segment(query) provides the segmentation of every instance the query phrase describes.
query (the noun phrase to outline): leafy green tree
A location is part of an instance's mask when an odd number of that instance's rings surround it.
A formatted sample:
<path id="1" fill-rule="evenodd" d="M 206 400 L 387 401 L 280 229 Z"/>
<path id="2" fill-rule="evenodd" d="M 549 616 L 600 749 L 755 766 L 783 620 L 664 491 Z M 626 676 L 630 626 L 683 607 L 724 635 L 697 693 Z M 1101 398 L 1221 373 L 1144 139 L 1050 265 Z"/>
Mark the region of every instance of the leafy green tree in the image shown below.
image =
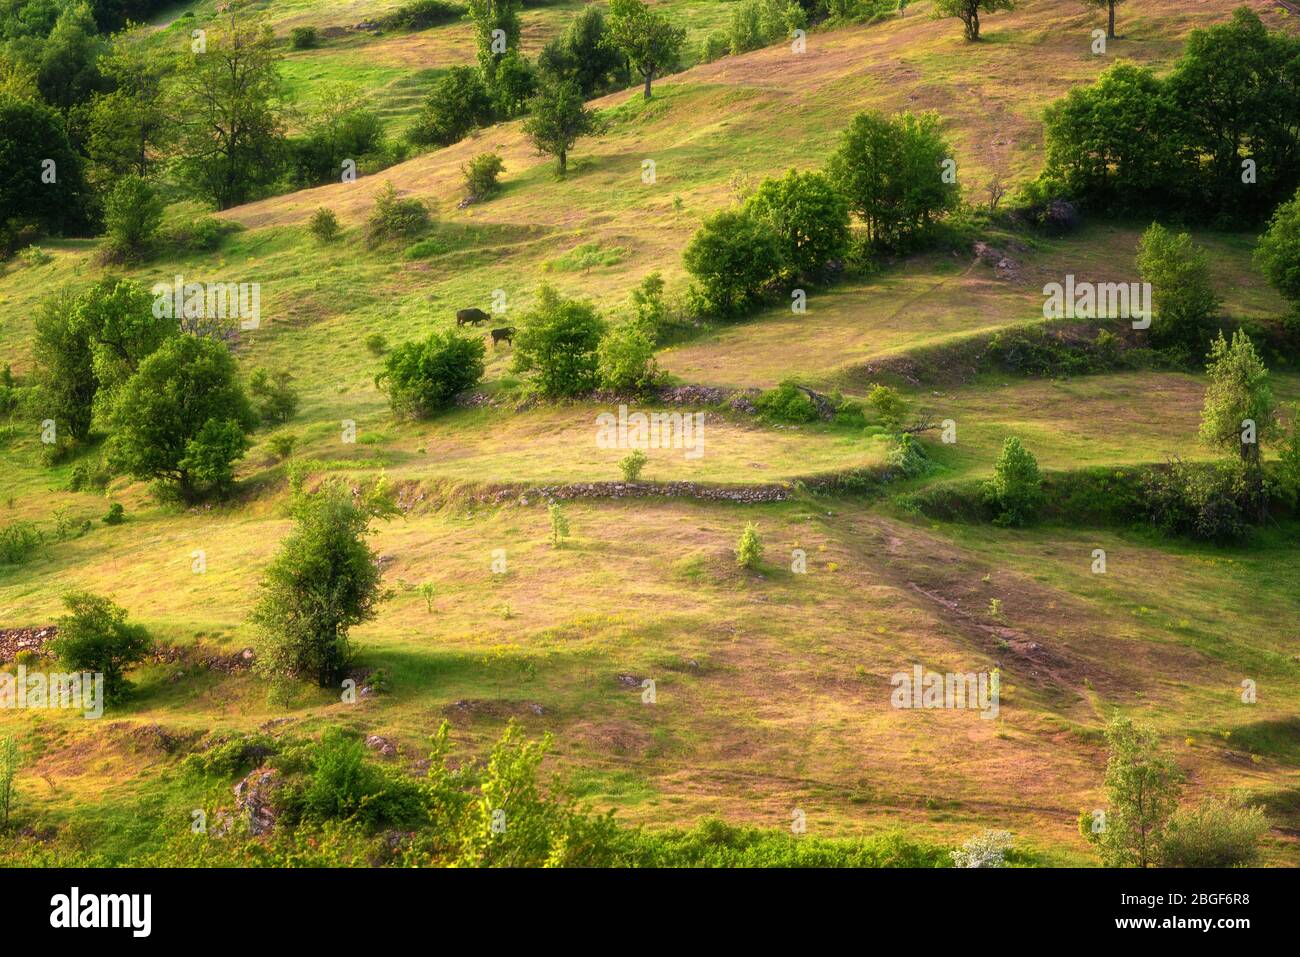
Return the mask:
<path id="1" fill-rule="evenodd" d="M 931 17 L 938 19 L 955 17 L 963 21 L 965 40 L 974 42 L 980 39 L 980 12 L 988 14 L 1003 10 L 1011 10 L 1015 8 L 1015 0 L 936 0 Z"/>
<path id="2" fill-rule="evenodd" d="M 180 336 L 169 339 L 144 361 L 122 388 L 112 412 L 113 433 L 109 454 L 114 465 L 138 479 L 175 483 L 182 497 L 193 498 L 199 484 L 226 477 L 215 463 L 222 455 L 228 455 L 227 464 L 242 455 L 249 445 L 244 435 L 254 428 L 258 420 L 239 382 L 236 365 L 224 343 L 208 338 Z M 238 428 L 240 441 L 230 439 Z"/>
<path id="3" fill-rule="evenodd" d="M 100 60 L 100 67 L 113 85 L 112 92 L 95 96 L 91 104 L 88 124 L 86 150 L 102 181 L 132 173 L 146 177 L 168 143 L 171 125 L 167 113 L 164 85 L 168 61 L 148 54 L 138 45 L 124 38 L 115 39 L 110 53 Z"/>
<path id="4" fill-rule="evenodd" d="M 92 350 L 97 412 L 109 412 L 116 392 L 137 370 L 142 362 L 166 340 L 180 334 L 176 321 L 154 314 L 154 295 L 138 281 L 106 276 L 78 296 L 73 306 L 73 318 L 83 331 Z"/>
<path id="5" fill-rule="evenodd" d="M 985 495 L 999 513 L 995 520 L 997 524 L 1015 526 L 1027 524 L 1036 518 L 1042 499 L 1042 480 L 1036 460 L 1017 437 L 1008 437 L 995 464 L 993 478 L 985 486 Z"/>
<path id="6" fill-rule="evenodd" d="M 1230 342 L 1220 333 L 1212 345 L 1207 370 L 1209 379 L 1201 415 L 1200 438 L 1206 445 L 1237 455 L 1249 470 L 1254 497 L 1262 520 L 1267 503 L 1263 491 L 1261 444 L 1277 433 L 1269 374 L 1249 337 L 1243 330 L 1237 329 Z"/>
<path id="7" fill-rule="evenodd" d="M 1043 179 L 1052 191 L 1084 200 L 1095 208 L 1122 213 L 1151 208 L 1165 208 L 1184 201 L 1185 184 L 1196 180 L 1196 170 L 1188 163 L 1186 151 L 1178 146 L 1182 136 L 1179 110 L 1168 87 L 1151 69 L 1118 62 L 1103 72 L 1094 84 L 1075 88 L 1044 111 L 1044 139 L 1046 154 Z"/>
<path id="8" fill-rule="evenodd" d="M 899 433 L 908 410 L 908 402 L 898 391 L 890 386 L 875 384 L 866 398 L 866 405 L 874 411 L 879 422 L 890 433 Z"/>
<path id="9" fill-rule="evenodd" d="M 529 99 L 536 93 L 538 83 L 537 72 L 532 63 L 516 50 L 510 50 L 498 60 L 489 90 L 496 115 L 498 119 L 510 119 L 525 113 Z"/>
<path id="10" fill-rule="evenodd" d="M 345 83 L 330 83 L 322 87 L 309 117 L 304 136 L 292 144 L 296 180 L 302 184 L 315 185 L 340 180 L 345 160 L 355 161 L 382 148 L 384 140 L 383 124 L 378 115 L 367 106 L 365 97 L 357 85 Z"/>
<path id="11" fill-rule="evenodd" d="M 15 791 L 14 782 L 21 763 L 21 755 L 15 738 L 11 735 L 4 735 L 0 740 L 0 830 L 8 828 L 13 807 Z"/>
<path id="12" fill-rule="evenodd" d="M 933 114 L 914 115 L 907 112 L 890 119 L 878 113 L 859 113 L 844 132 L 839 146 L 828 162 L 828 173 L 853 210 L 863 219 L 869 240 L 886 245 L 897 245 L 907 236 L 922 229 L 959 202 L 960 192 L 955 180 L 945 181 L 945 164 L 953 154 L 938 130 L 938 118 Z"/>
<path id="13" fill-rule="evenodd" d="M 47 103 L 65 110 L 88 101 L 94 93 L 106 89 L 107 83 L 99 68 L 99 61 L 107 45 L 100 36 L 89 6 L 84 2 L 66 4 L 49 35 L 41 45 L 37 71 L 37 81 L 41 94 Z"/>
<path id="14" fill-rule="evenodd" d="M 123 674 L 129 666 L 143 660 L 151 648 L 152 641 L 143 626 L 128 624 L 126 611 L 107 598 L 83 591 L 74 591 L 63 595 L 63 602 L 69 613 L 57 620 L 58 635 L 50 643 L 49 648 L 58 658 L 61 666 L 71 672 L 103 673 L 105 700 L 118 701 L 131 688 Z"/>
<path id="15" fill-rule="evenodd" d="M 607 326 L 589 302 L 563 298 L 553 287 L 544 284 L 539 291 L 537 304 L 523 319 L 516 335 L 513 369 L 518 372 L 533 372 L 537 387 L 543 395 L 551 398 L 583 395 L 599 385 L 598 348 Z"/>
<path id="16" fill-rule="evenodd" d="M 88 226 L 90 193 L 84 178 L 83 161 L 70 145 L 63 119 L 55 110 L 41 103 L 5 95 L 0 97 L 0 233 L 10 224 L 33 225 L 44 231 L 58 233 L 75 232 Z M 0 256 L 8 251 L 0 234 Z"/>
<path id="17" fill-rule="evenodd" d="M 564 33 L 549 42 L 538 57 L 538 67 L 548 80 L 573 81 L 584 97 L 590 97 L 606 90 L 612 78 L 622 72 L 623 60 L 617 47 L 612 43 L 603 12 L 594 4 L 588 4 L 570 21 Z"/>
<path id="18" fill-rule="evenodd" d="M 523 129 L 539 152 L 557 156 L 559 177 L 566 174 L 568 152 L 580 137 L 601 132 L 604 127 L 595 113 L 586 109 L 581 94 L 573 82 L 562 82 L 543 85 L 530 102 L 530 115 L 524 120 Z"/>
<path id="19" fill-rule="evenodd" d="M 640 0 L 610 0 L 609 42 L 621 51 L 631 65 L 644 78 L 644 99 L 650 99 L 653 78 L 672 69 L 677 63 L 685 36 L 685 29 L 673 26 L 667 17 L 652 10 Z"/>
<path id="20" fill-rule="evenodd" d="M 1277 291 L 1293 305 L 1294 312 L 1291 320 L 1300 327 L 1300 190 L 1290 201 L 1280 205 L 1273 214 L 1267 229 L 1260 238 L 1255 253 L 1255 262 Z"/>
<path id="21" fill-rule="evenodd" d="M 521 28 L 520 22 L 521 0 L 468 0 L 468 14 L 473 24 L 476 43 L 477 59 L 484 78 L 489 84 L 494 81 L 497 67 L 502 57 L 519 47 Z"/>
<path id="22" fill-rule="evenodd" d="M 97 381 L 94 370 L 94 354 L 84 326 L 75 318 L 76 298 L 69 290 L 61 290 L 43 301 L 36 314 L 33 346 L 41 416 L 55 421 L 57 429 L 80 441 L 88 439 L 93 418 Z"/>
<path id="23" fill-rule="evenodd" d="M 562 504 L 557 501 L 553 501 L 548 504 L 548 512 L 551 528 L 550 540 L 553 547 L 558 548 L 562 547 L 563 540 L 570 536 L 570 526 Z"/>
<path id="24" fill-rule="evenodd" d="M 407 342 L 392 350 L 385 359 L 384 368 L 375 378 L 376 386 L 387 391 L 393 412 L 398 415 L 429 416 L 450 406 L 456 395 L 476 385 L 482 378 L 484 371 L 485 346 L 481 339 L 463 337 L 451 332 L 434 332 L 424 342 Z"/>
<path id="25" fill-rule="evenodd" d="M 765 180 L 746 203 L 746 209 L 754 218 L 768 226 L 777 240 L 783 264 L 782 275 L 788 279 L 816 279 L 823 273 L 828 263 L 843 257 L 850 243 L 848 203 L 824 174 L 815 171 L 802 173 L 791 169 L 783 178 Z"/>
<path id="26" fill-rule="evenodd" d="M 736 552 L 737 560 L 737 565 L 741 568 L 752 570 L 758 568 L 761 562 L 763 547 L 756 525 L 750 521 L 745 527 L 739 539 Z"/>
<path id="27" fill-rule="evenodd" d="M 705 306 L 724 316 L 736 315 L 757 300 L 764 286 L 778 276 L 783 266 L 779 242 L 768 225 L 743 210 L 726 210 L 706 219 L 683 251 L 683 265 L 697 283 L 697 293 Z"/>
<path id="28" fill-rule="evenodd" d="M 1085 5 L 1094 8 L 1104 8 L 1108 10 L 1108 25 L 1107 36 L 1111 39 L 1118 39 L 1115 30 L 1115 7 L 1124 0 L 1081 0 Z"/>
<path id="29" fill-rule="evenodd" d="M 1151 284 L 1153 316 L 1151 331 L 1152 339 L 1156 344 L 1189 350 L 1201 346 L 1206 328 L 1217 313 L 1219 302 L 1211 280 L 1208 257 L 1203 249 L 1195 245 L 1188 233 L 1174 234 L 1159 224 L 1152 224 L 1139 240 L 1137 264 L 1142 281 Z"/>
<path id="30" fill-rule="evenodd" d="M 381 589 L 381 573 L 366 539 L 373 519 L 388 519 L 399 512 L 390 492 L 382 482 L 354 496 L 346 483 L 332 480 L 316 491 L 296 496 L 292 509 L 294 528 L 284 540 L 263 577 L 261 595 L 249 619 L 258 627 L 259 638 L 254 666 L 261 675 L 275 679 L 311 679 L 324 688 L 341 680 L 353 657 L 347 635 L 351 627 L 374 618 L 379 604 L 387 597 Z"/>
<path id="31" fill-rule="evenodd" d="M 415 123 L 408 133 L 408 138 L 416 144 L 446 146 L 460 141 L 474 129 L 491 123 L 494 116 L 494 108 L 490 91 L 479 72 L 470 67 L 453 67 L 437 81 Z"/>
<path id="32" fill-rule="evenodd" d="M 249 377 L 249 389 L 258 418 L 265 424 L 283 424 L 289 421 L 296 413 L 300 401 L 298 393 L 292 384 L 295 377 L 285 369 L 256 368 Z"/>
<path id="33" fill-rule="evenodd" d="M 1134 724 L 1130 719 L 1117 716 L 1107 725 L 1106 736 L 1110 749 L 1105 776 L 1108 804 L 1103 818 L 1083 811 L 1079 819 L 1080 833 L 1098 849 L 1105 865 L 1115 867 L 1149 867 L 1159 864 L 1161 845 L 1167 824 L 1177 805 L 1182 775 L 1169 759 L 1160 753 L 1157 736 L 1150 727 Z"/>
<path id="34" fill-rule="evenodd" d="M 147 250 L 153 241 L 162 222 L 164 206 L 153 187 L 139 175 L 129 174 L 119 179 L 106 199 L 104 216 L 107 235 L 107 249 L 113 258 L 128 260 L 138 258 Z"/>
<path id="35" fill-rule="evenodd" d="M 222 210 L 243 203 L 278 177 L 285 157 L 284 116 L 279 63 L 282 56 L 270 27 L 240 22 L 232 10 L 226 30 L 208 32 L 205 51 L 188 53 L 178 72 L 179 116 L 183 117 L 180 170 L 187 184 Z"/>
<path id="36" fill-rule="evenodd" d="M 1204 157 L 1204 174 L 1198 181 L 1198 198 L 1202 208 L 1216 218 L 1227 221 L 1264 215 L 1300 185 L 1300 155 L 1296 117 L 1300 115 L 1300 39 L 1286 31 L 1268 31 L 1253 10 L 1240 6 L 1228 22 L 1192 31 L 1168 81 L 1183 129 L 1182 147 L 1195 157 Z M 1258 180 L 1249 183 L 1242 168 L 1247 157 L 1258 170 Z"/>
<path id="37" fill-rule="evenodd" d="M 488 198 L 499 189 L 498 177 L 504 169 L 504 163 L 499 154 L 492 152 L 478 154 L 461 167 L 466 182 L 467 196 L 477 200 L 483 200 Z"/>

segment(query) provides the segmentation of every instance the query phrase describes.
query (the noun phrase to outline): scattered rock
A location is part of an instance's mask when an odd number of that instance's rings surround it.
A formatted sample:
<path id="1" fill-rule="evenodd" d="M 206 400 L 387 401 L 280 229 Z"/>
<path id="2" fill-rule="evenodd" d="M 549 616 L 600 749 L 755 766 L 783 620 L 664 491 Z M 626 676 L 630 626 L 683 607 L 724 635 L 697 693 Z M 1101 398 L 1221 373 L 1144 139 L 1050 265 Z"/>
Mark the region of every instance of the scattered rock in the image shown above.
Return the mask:
<path id="1" fill-rule="evenodd" d="M 57 629 L 54 625 L 41 628 L 0 629 L 0 662 L 11 661 L 24 651 L 30 651 L 39 655 L 43 654 L 45 645 L 57 636 Z"/>
<path id="2" fill-rule="evenodd" d="M 371 734 L 364 740 L 367 747 L 378 752 L 385 757 L 395 757 L 397 754 L 397 748 L 390 740 L 379 735 Z"/>
<path id="3" fill-rule="evenodd" d="M 270 768 L 258 768 L 251 772 L 233 788 L 237 806 L 247 816 L 250 833 L 256 836 L 268 833 L 274 829 L 277 816 L 273 803 L 274 793 L 281 783 L 280 774 L 277 770 Z"/>

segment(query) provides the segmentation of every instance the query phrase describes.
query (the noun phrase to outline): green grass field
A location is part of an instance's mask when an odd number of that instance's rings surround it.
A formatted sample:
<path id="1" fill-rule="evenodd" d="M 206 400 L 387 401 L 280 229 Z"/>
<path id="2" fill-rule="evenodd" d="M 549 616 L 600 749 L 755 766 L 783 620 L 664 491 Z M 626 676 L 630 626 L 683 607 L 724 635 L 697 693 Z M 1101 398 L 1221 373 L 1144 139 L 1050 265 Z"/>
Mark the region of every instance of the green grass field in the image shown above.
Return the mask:
<path id="1" fill-rule="evenodd" d="M 644 479 L 732 489 L 780 485 L 786 501 L 745 505 L 696 497 L 579 498 L 566 504 L 573 537 L 554 549 L 541 486 L 618 481 L 621 452 L 597 447 L 595 416 L 617 408 L 589 401 L 514 407 L 509 346 L 488 350 L 484 392 L 508 400 L 415 423 L 393 420 L 365 337 L 381 332 L 390 346 L 454 327 L 454 312 L 505 292 L 508 321 L 528 309 L 543 281 L 621 316 L 639 279 L 660 270 L 674 296 L 687 287 L 680 253 L 703 217 L 729 204 L 732 179 L 821 166 L 856 110 L 938 110 L 969 201 L 980 204 L 991 178 L 1023 183 L 1041 168 L 1041 109 L 1121 56 L 1165 69 L 1192 27 L 1228 18 L 1230 8 L 1173 0 L 1122 7 L 1125 35 L 1103 59 L 1087 52 L 1099 15 L 1073 0 L 1042 0 L 987 19 L 985 42 L 967 47 L 955 22 L 931 20 L 927 2 L 888 22 L 812 31 L 800 60 L 783 44 L 693 67 L 701 38 L 727 25 L 732 3 L 676 0 L 659 4 L 688 26 L 689 68 L 657 82 L 650 103 L 634 88 L 596 100 L 610 129 L 577 145 L 563 182 L 511 122 L 356 181 L 274 196 L 218 214 L 241 227 L 212 254 L 165 253 L 121 273 L 143 281 L 260 282 L 264 325 L 239 343 L 238 364 L 290 371 L 303 403 L 289 425 L 312 480 L 390 478 L 405 509 L 371 538 L 393 596 L 353 635 L 363 664 L 391 675 L 391 691 L 350 704 L 309 686 L 273 703 L 259 678 L 175 662 L 149 662 L 131 674 L 138 693 L 97 723 L 60 713 L 0 713 L 29 756 L 17 782 L 19 820 L 50 847 L 124 863 L 190 825 L 190 809 L 231 807 L 230 787 L 190 780 L 150 728 L 186 742 L 233 730 L 315 735 L 331 724 L 390 738 L 413 769 L 444 718 L 461 748 L 483 755 L 513 718 L 532 736 L 555 735 L 547 770 L 567 773 L 585 802 L 652 829 L 689 828 L 705 817 L 786 829 L 793 807 L 807 811 L 809 835 L 842 838 L 897 832 L 950 848 L 986 828 L 1007 829 L 1045 865 L 1096 865 L 1075 818 L 1102 800 L 1103 724 L 1116 711 L 1151 722 L 1188 778 L 1187 795 L 1245 793 L 1271 809 L 1264 863 L 1300 865 L 1300 628 L 1296 525 L 1268 528 L 1248 547 L 1205 547 L 1126 532 L 1046 525 L 1023 530 L 922 519 L 893 495 L 813 495 L 799 479 L 882 467 L 887 447 L 872 431 L 838 424 L 787 426 L 707 408 L 703 456 L 651 449 Z M 287 472 L 259 430 L 230 502 L 187 508 L 158 502 L 144 484 L 116 477 L 103 492 L 65 490 L 76 461 L 43 467 L 36 424 L 20 421 L 1 450 L 0 523 L 33 522 L 52 534 L 55 514 L 92 523 L 87 534 L 47 542 L 26 565 L 0 565 L 0 629 L 51 625 L 71 588 L 109 594 L 163 644 L 236 653 L 251 644 L 259 579 L 289 527 Z M 1136 280 L 1135 245 L 1145 224 L 1092 221 L 1068 237 L 1020 237 L 1018 280 L 1001 280 L 966 249 L 926 252 L 810 293 L 806 315 L 776 305 L 739 322 L 707 324 L 657 354 L 679 384 L 766 389 L 787 378 L 861 399 L 871 363 L 1042 317 L 1043 285 L 1070 273 L 1099 282 Z M 988 476 L 1005 437 L 1018 434 L 1047 471 L 1211 458 L 1196 437 L 1206 378 L 1185 372 L 1140 370 L 1051 379 L 995 375 L 902 389 L 913 406 L 957 423 L 957 444 L 921 438 L 939 468 L 900 489 Z M 270 0 L 257 4 L 279 37 L 298 25 L 350 29 L 284 61 L 285 86 L 303 108 L 324 80 L 356 83 L 399 136 L 442 70 L 474 61 L 467 23 L 406 35 L 351 30 L 398 6 L 397 0 Z M 33 314 L 50 291 L 101 277 L 93 240 L 51 240 L 48 264 L 0 263 L 0 363 L 30 373 Z M 937 672 L 1002 671 L 999 720 L 964 711 L 892 709 L 889 676 L 918 664 Z M 1269 323 L 1285 306 L 1250 262 L 1255 236 L 1196 230 L 1211 253 L 1225 316 Z M 383 182 L 431 204 L 437 223 L 419 248 L 365 246 L 362 224 Z M 492 148 L 506 161 L 501 195 L 460 210 L 462 162 Z M 525 11 L 524 50 L 533 55 L 582 5 L 573 1 Z M 178 43 L 214 13 L 208 0 L 157 17 L 147 43 Z M 760 571 L 736 568 L 736 539 L 752 520 L 767 547 Z M 323 248 L 307 233 L 307 218 L 322 205 L 338 212 L 345 236 Z M 1300 373 L 1275 370 L 1276 398 L 1300 401 Z M 101 524 L 110 500 L 126 506 L 124 525 Z M 176 203 L 169 221 L 207 215 L 193 203 Z M 642 159 L 656 159 L 658 182 L 641 184 Z M 1285 20 L 1269 3 L 1251 3 L 1272 26 Z M 1107 550 L 1107 574 L 1089 571 L 1095 548 Z M 1258 703 L 1240 702 L 1244 679 L 1258 682 Z M 641 702 L 641 679 L 655 680 L 657 703 Z M 792 571 L 795 550 L 806 552 L 807 573 Z"/>

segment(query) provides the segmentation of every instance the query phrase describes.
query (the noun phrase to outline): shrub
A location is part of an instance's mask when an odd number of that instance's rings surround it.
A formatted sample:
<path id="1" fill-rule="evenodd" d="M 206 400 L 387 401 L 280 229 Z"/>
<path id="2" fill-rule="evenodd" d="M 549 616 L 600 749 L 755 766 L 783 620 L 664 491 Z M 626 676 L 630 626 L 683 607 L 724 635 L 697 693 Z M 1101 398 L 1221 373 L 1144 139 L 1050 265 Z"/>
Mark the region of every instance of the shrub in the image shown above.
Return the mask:
<path id="1" fill-rule="evenodd" d="M 761 21 L 761 8 L 757 0 L 747 0 L 733 7 L 729 30 L 729 52 L 734 55 L 740 54 L 761 48 L 767 41 Z"/>
<path id="2" fill-rule="evenodd" d="M 205 216 L 192 221 L 174 224 L 163 232 L 166 245 L 177 247 L 188 252 L 209 252 L 217 250 L 226 236 L 243 228 L 237 223 L 220 220 L 210 216 Z"/>
<path id="3" fill-rule="evenodd" d="M 249 388 L 258 417 L 264 423 L 282 424 L 290 420 L 296 412 L 299 404 L 298 392 L 291 386 L 294 376 L 282 369 L 272 370 L 257 368 L 251 374 L 249 380 Z"/>
<path id="4" fill-rule="evenodd" d="M 820 415 L 818 408 L 809 395 L 791 381 L 784 381 L 776 388 L 763 393 L 755 401 L 755 406 L 763 417 L 770 420 L 791 423 L 805 423 L 815 421 Z"/>
<path id="5" fill-rule="evenodd" d="M 570 528 L 568 520 L 562 506 L 559 502 L 553 501 L 548 504 L 548 513 L 551 531 L 550 540 L 553 547 L 560 548 L 564 539 L 570 535 Z"/>
<path id="6" fill-rule="evenodd" d="M 1255 253 L 1255 263 L 1281 295 L 1292 304 L 1294 310 L 1291 320 L 1300 324 L 1300 190 L 1291 200 L 1277 207 L 1264 234 L 1260 237 Z"/>
<path id="7" fill-rule="evenodd" d="M 452 22 L 461 18 L 465 12 L 463 7 L 440 0 L 412 0 L 380 19 L 381 26 L 387 30 L 421 31 L 442 24 Z"/>
<path id="8" fill-rule="evenodd" d="M 701 63 L 711 63 L 729 53 L 729 40 L 727 34 L 717 31 L 709 33 L 701 42 L 699 57 Z"/>
<path id="9" fill-rule="evenodd" d="M 11 734 L 0 737 L 0 828 L 8 829 L 13 806 L 13 801 L 15 793 L 14 782 L 21 763 L 21 757 L 16 740 Z"/>
<path id="10" fill-rule="evenodd" d="M 140 256 L 154 240 L 162 221 L 164 208 L 153 187 L 142 177 L 132 174 L 120 178 L 109 194 L 105 202 L 104 218 L 107 234 L 107 250 L 112 258 L 131 259 Z"/>
<path id="11" fill-rule="evenodd" d="M 315 48 L 318 44 L 319 36 L 317 29 L 311 25 L 291 28 L 290 39 L 290 47 L 295 50 L 303 50 Z"/>
<path id="12" fill-rule="evenodd" d="M 153 643 L 142 626 L 128 624 L 126 611 L 107 598 L 86 592 L 71 592 L 63 596 L 63 602 L 70 613 L 57 621 L 58 634 L 47 646 L 57 656 L 62 667 L 73 672 L 103 673 L 105 700 L 119 700 L 131 687 L 122 674 L 127 667 L 144 659 Z"/>
<path id="13" fill-rule="evenodd" d="M 607 326 L 589 302 L 564 298 L 550 286 L 543 285 L 539 291 L 537 305 L 524 317 L 516 337 L 512 369 L 517 372 L 533 372 L 536 385 L 542 394 L 548 397 L 571 397 L 591 392 L 600 383 L 599 346 Z"/>
<path id="14" fill-rule="evenodd" d="M 654 356 L 654 338 L 640 322 L 630 321 L 613 327 L 602 338 L 598 347 L 598 360 L 601 384 L 606 388 L 620 392 L 638 393 L 652 387 L 660 376 Z"/>
<path id="15" fill-rule="evenodd" d="M 415 238 L 427 229 L 430 219 L 428 208 L 420 200 L 412 198 L 400 199 L 391 181 L 386 181 L 384 185 L 376 194 L 375 203 L 367 223 L 367 233 L 369 244 L 374 245 L 389 241 Z"/>
<path id="16" fill-rule="evenodd" d="M 462 172 L 465 178 L 468 197 L 477 200 L 484 200 L 499 189 L 498 179 L 499 175 L 504 169 L 504 162 L 496 152 L 481 153 L 462 166 Z"/>
<path id="17" fill-rule="evenodd" d="M 866 404 L 874 413 L 881 426 L 890 433 L 897 433 L 901 428 L 908 409 L 908 402 L 897 390 L 891 387 L 877 384 L 873 386 L 866 399 Z"/>
<path id="18" fill-rule="evenodd" d="M 1015 526 L 1027 524 L 1036 518 L 1041 502 L 1042 479 L 1035 459 L 1016 437 L 1008 437 L 995 464 L 993 478 L 985 487 L 986 496 L 999 513 L 994 523 Z"/>
<path id="19" fill-rule="evenodd" d="M 1152 469 L 1143 477 L 1142 494 L 1147 518 L 1155 528 L 1163 533 L 1222 543 L 1231 543 L 1244 539 L 1249 532 L 1252 514 L 1257 512 L 1256 490 L 1246 463 L 1236 460 L 1199 466 L 1190 465 L 1177 460 L 1166 467 Z"/>
<path id="20" fill-rule="evenodd" d="M 276 458 L 282 461 L 289 458 L 293 452 L 298 440 L 297 434 L 282 432 L 271 436 L 268 441 L 269 447 Z"/>
<path id="21" fill-rule="evenodd" d="M 392 411 L 399 416 L 427 416 L 449 407 L 457 394 L 476 385 L 483 378 L 485 347 L 481 339 L 463 337 L 449 331 L 432 333 L 424 342 L 409 342 L 396 347 L 385 359 L 383 370 L 375 377 L 376 386 L 387 391 Z"/>
<path id="22" fill-rule="evenodd" d="M 633 312 L 636 321 L 657 341 L 667 317 L 667 308 L 663 296 L 665 284 L 661 274 L 657 270 L 645 276 L 639 285 L 632 290 L 631 297 Z"/>
<path id="23" fill-rule="evenodd" d="M 101 520 L 105 525 L 117 525 L 122 524 L 125 520 L 124 506 L 121 503 L 115 502 L 110 504 L 108 511 Z"/>
<path id="24" fill-rule="evenodd" d="M 1269 828 L 1262 808 L 1239 806 L 1207 796 L 1197 807 L 1180 808 L 1170 816 L 1161 845 L 1161 866 L 1171 867 L 1223 868 L 1253 866 L 1259 857 L 1259 841 Z"/>
<path id="25" fill-rule="evenodd" d="M 316 210 L 310 220 L 309 227 L 310 231 L 319 242 L 327 244 L 332 242 L 337 238 L 340 231 L 340 226 L 336 215 L 332 209 L 321 207 Z"/>
<path id="26" fill-rule="evenodd" d="M 624 481 L 629 482 L 639 481 L 642 471 L 648 460 L 644 452 L 639 449 L 635 449 L 622 459 L 619 464 Z"/>
<path id="27" fill-rule="evenodd" d="M 757 526 L 751 522 L 746 525 L 739 539 L 736 552 L 737 563 L 740 568 L 752 570 L 757 569 L 761 561 L 763 546 L 758 534 Z"/>
<path id="28" fill-rule="evenodd" d="M 898 435 L 887 452 L 886 463 L 890 468 L 895 470 L 905 478 L 914 478 L 925 474 L 931 470 L 933 463 L 918 440 L 911 434 Z"/>
<path id="29" fill-rule="evenodd" d="M 415 826 L 425 816 L 425 805 L 419 782 L 394 769 L 377 766 L 366 761 L 364 742 L 337 728 L 329 728 L 311 754 L 309 775 L 299 797 L 302 819 L 308 822 L 351 819 L 367 826 Z"/>
<path id="30" fill-rule="evenodd" d="M 1151 284 L 1154 315 L 1151 328 L 1152 341 L 1157 345 L 1196 351 L 1202 346 L 1208 325 L 1217 313 L 1219 303 L 1211 282 L 1208 259 L 1204 250 L 1194 245 L 1188 233 L 1174 234 L 1158 224 L 1152 224 L 1143 235 L 1139 243 L 1137 263 L 1142 280 Z"/>
<path id="31" fill-rule="evenodd" d="M 0 528 L 0 565 L 15 565 L 24 563 L 43 542 L 43 536 L 34 524 L 27 522 L 13 522 Z"/>
<path id="32" fill-rule="evenodd" d="M 377 356 L 381 355 L 387 351 L 387 342 L 386 337 L 381 333 L 375 332 L 368 335 L 365 340 L 365 345 L 368 351 Z"/>
<path id="33" fill-rule="evenodd" d="M 724 316 L 734 316 L 756 302 L 765 286 L 778 275 L 782 267 L 778 240 L 767 225 L 743 210 L 720 212 L 706 220 L 692 238 L 683 252 L 683 264 L 698 285 L 696 292 L 704 307 Z"/>
<path id="34" fill-rule="evenodd" d="M 960 868 L 999 868 L 1004 866 L 1006 854 L 1011 847 L 1011 834 L 1006 831 L 987 830 L 965 842 L 961 847 L 952 852 L 953 866 Z"/>

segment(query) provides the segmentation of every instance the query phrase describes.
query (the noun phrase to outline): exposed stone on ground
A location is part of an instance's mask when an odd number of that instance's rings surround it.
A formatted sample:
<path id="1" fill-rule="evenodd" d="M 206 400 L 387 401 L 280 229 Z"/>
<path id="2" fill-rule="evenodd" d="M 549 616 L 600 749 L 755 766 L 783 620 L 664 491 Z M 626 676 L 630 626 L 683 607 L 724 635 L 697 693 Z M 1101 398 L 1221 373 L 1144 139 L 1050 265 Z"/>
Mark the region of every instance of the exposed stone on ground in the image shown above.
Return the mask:
<path id="1" fill-rule="evenodd" d="M 277 816 L 274 806 L 274 795 L 281 782 L 280 774 L 276 769 L 263 767 L 254 770 L 234 786 L 234 794 L 238 808 L 247 818 L 250 833 L 254 835 L 266 834 L 273 830 Z"/>
<path id="2" fill-rule="evenodd" d="M 188 667 L 230 674 L 249 669 L 256 654 L 252 648 L 245 648 L 240 651 L 228 653 L 201 645 L 192 646 L 156 645 L 148 660 L 154 663 L 165 664 L 181 664 Z"/>
<path id="3" fill-rule="evenodd" d="M 57 629 L 54 625 L 41 628 L 0 629 L 0 663 L 14 660 L 20 652 L 27 651 L 43 654 L 45 645 L 57 635 Z"/>
<path id="4" fill-rule="evenodd" d="M 379 752 L 383 757 L 394 757 L 397 753 L 397 747 L 388 739 L 379 735 L 371 734 L 365 740 L 365 745 L 372 750 Z"/>
<path id="5" fill-rule="evenodd" d="M 443 709 L 446 716 L 467 718 L 478 717 L 507 718 L 517 716 L 542 716 L 548 713 L 548 709 L 536 702 L 526 701 L 470 699 L 460 699 Z"/>

